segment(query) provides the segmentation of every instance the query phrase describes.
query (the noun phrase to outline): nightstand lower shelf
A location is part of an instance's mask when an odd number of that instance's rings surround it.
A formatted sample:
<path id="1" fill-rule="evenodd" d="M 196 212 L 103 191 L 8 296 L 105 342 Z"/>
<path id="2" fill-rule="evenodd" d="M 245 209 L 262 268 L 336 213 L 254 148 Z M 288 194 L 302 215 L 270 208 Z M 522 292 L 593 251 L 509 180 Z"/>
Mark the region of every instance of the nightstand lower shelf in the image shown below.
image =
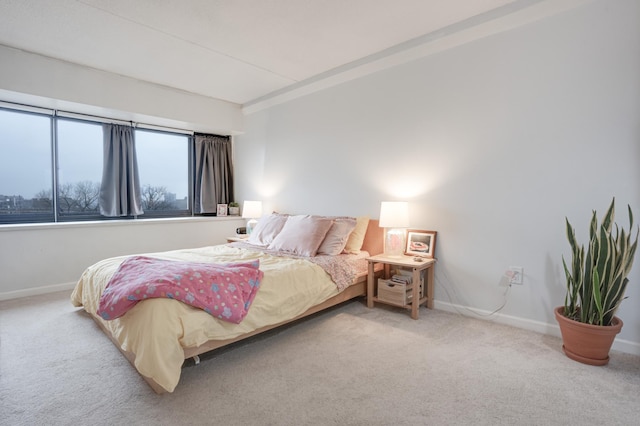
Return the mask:
<path id="1" fill-rule="evenodd" d="M 424 304 L 429 309 L 433 309 L 434 271 L 435 259 L 422 259 L 417 261 L 412 257 L 405 256 L 395 257 L 380 255 L 367 258 L 368 263 L 367 306 L 372 309 L 375 303 L 379 303 L 402 308 L 407 309 L 411 311 L 411 318 L 418 319 L 418 307 Z M 384 264 L 384 278 L 388 280 L 390 273 L 389 274 L 390 266 L 397 266 L 405 268 L 410 268 L 412 272 L 412 283 L 420 283 L 421 279 L 422 271 L 425 271 L 424 294 L 422 297 L 420 290 L 421 285 L 411 285 L 411 303 L 401 303 L 382 299 L 376 296 L 378 287 L 377 278 L 374 273 L 375 265 L 378 263 Z"/>
<path id="2" fill-rule="evenodd" d="M 405 304 L 398 303 L 391 301 L 380 299 L 376 296 L 372 297 L 372 301 L 375 303 L 379 303 L 396 307 L 403 308 L 409 310 L 411 310 L 413 306 L 413 303 Z M 423 305 L 427 303 L 428 299 L 428 297 L 424 297 L 420 299 L 419 298 L 418 306 Z"/>

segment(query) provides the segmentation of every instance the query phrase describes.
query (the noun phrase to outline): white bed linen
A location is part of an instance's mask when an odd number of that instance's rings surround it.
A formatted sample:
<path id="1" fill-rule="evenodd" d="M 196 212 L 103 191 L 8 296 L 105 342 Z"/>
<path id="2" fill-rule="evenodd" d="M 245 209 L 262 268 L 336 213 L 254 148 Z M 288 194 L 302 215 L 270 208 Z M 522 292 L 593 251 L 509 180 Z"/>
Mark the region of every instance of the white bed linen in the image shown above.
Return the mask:
<path id="1" fill-rule="evenodd" d="M 321 267 L 304 259 L 277 256 L 225 245 L 150 254 L 146 256 L 187 261 L 224 263 L 260 259 L 260 268 L 265 274 L 259 290 L 246 318 L 238 325 L 219 320 L 201 310 L 171 299 L 151 299 L 140 302 L 122 317 L 111 321 L 100 320 L 124 350 L 135 354 L 134 365 L 141 374 L 152 379 L 170 393 L 174 390 L 179 380 L 184 357 L 184 348 L 196 347 L 211 339 L 227 340 L 252 331 L 263 326 L 275 324 L 295 317 L 338 293 L 336 285 Z M 103 260 L 87 268 L 79 280 L 71 297 L 74 306 L 83 306 L 85 310 L 95 316 L 101 294 L 110 278 L 127 256 Z"/>

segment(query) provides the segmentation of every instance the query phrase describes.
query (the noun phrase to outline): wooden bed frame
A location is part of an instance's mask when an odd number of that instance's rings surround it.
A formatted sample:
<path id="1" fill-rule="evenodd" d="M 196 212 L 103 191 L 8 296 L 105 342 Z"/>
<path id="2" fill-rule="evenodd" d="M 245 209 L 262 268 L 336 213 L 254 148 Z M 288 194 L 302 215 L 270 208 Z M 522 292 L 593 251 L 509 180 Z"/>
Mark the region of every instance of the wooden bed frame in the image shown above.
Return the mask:
<path id="1" fill-rule="evenodd" d="M 312 307 L 303 313 L 291 319 L 275 324 L 262 327 L 250 332 L 231 339 L 221 340 L 210 340 L 197 347 L 184 349 L 185 359 L 194 358 L 202 354 L 228 345 L 290 323 L 334 306 L 360 296 L 366 296 L 367 290 L 367 273 L 365 272 L 356 277 L 353 284 L 343 291 L 320 304 Z M 368 226 L 362 248 L 362 250 L 369 252 L 371 256 L 382 253 L 383 251 L 383 229 L 379 227 L 379 220 L 370 220 Z M 105 327 L 99 317 L 91 315 L 94 320 L 122 353 L 135 369 L 135 355 L 131 352 L 123 350 L 117 341 Z M 141 374 L 143 378 L 155 392 L 159 394 L 166 393 L 165 389 L 152 379 Z M 377 272 L 382 274 L 382 270 Z"/>

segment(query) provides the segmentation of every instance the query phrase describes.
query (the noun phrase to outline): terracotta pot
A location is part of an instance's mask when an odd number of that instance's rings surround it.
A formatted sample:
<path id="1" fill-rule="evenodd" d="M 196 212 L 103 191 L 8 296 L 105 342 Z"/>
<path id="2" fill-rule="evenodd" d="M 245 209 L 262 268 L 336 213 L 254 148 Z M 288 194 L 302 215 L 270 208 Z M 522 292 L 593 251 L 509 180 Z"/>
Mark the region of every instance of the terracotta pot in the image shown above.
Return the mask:
<path id="1" fill-rule="evenodd" d="M 564 307 L 560 306 L 555 309 L 555 317 L 559 324 L 563 340 L 563 350 L 567 357 L 579 362 L 591 365 L 606 365 L 609 361 L 609 352 L 616 335 L 619 333 L 623 325 L 622 320 L 614 316 L 611 326 L 601 326 L 582 323 L 568 318 L 563 315 Z"/>

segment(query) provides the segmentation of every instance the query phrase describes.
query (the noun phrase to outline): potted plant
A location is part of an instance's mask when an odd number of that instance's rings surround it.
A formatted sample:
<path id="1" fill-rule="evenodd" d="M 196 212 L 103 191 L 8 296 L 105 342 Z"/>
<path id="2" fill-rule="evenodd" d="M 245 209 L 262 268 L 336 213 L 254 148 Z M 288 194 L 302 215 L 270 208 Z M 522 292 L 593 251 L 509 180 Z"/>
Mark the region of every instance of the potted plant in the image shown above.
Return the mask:
<path id="1" fill-rule="evenodd" d="M 563 340 L 563 350 L 568 357 L 577 361 L 592 365 L 606 365 L 609 360 L 609 351 L 616 336 L 622 328 L 623 323 L 615 314 L 624 297 L 638 242 L 638 230 L 632 243 L 633 213 L 628 205 L 629 233 L 614 223 L 615 197 L 599 225 L 595 210 L 592 215 L 587 248 L 577 242 L 574 229 L 566 218 L 566 231 L 571 250 L 571 261 L 569 266 L 562 257 L 566 280 L 567 291 L 564 305 L 555 309 L 555 315 L 560 327 Z"/>
<path id="2" fill-rule="evenodd" d="M 230 202 L 228 205 L 229 211 L 229 215 L 234 216 L 238 216 L 240 212 L 240 210 L 239 203 L 235 202 Z"/>

